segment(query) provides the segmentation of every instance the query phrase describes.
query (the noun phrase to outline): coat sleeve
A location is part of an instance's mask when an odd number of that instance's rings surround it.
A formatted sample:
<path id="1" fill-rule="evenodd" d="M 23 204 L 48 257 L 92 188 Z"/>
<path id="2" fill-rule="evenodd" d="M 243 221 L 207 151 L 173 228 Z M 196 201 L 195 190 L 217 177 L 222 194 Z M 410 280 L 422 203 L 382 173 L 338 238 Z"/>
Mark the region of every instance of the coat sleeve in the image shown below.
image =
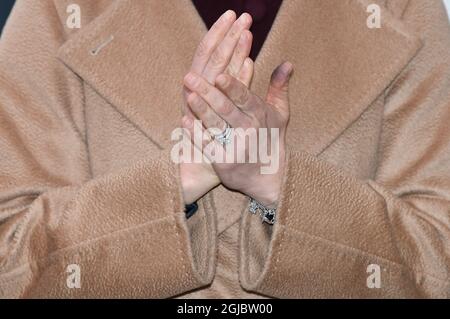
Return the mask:
<path id="1" fill-rule="evenodd" d="M 404 22 L 419 32 L 425 45 L 392 86 L 386 95 L 385 114 L 380 149 L 378 170 L 374 180 L 358 180 L 316 157 L 305 153 L 291 151 L 288 155 L 287 168 L 277 222 L 273 230 L 267 229 L 264 237 L 255 229 L 262 226 L 251 216 L 245 215 L 241 228 L 241 250 L 240 278 L 244 288 L 275 297 L 354 297 L 358 298 L 423 297 L 450 298 L 450 30 L 442 1 L 411 0 L 403 15 Z"/>
<path id="2" fill-rule="evenodd" d="M 0 298 L 35 297 L 170 297 L 207 284 L 212 280 L 214 265 L 215 228 L 212 218 L 202 210 L 188 228 L 185 216 L 177 166 L 170 161 L 169 152 L 162 151 L 159 158 L 132 164 L 112 174 L 96 178 L 91 178 L 83 119 L 83 82 L 56 59 L 56 53 L 65 38 L 62 25 L 52 1 L 18 0 L 0 43 Z"/>

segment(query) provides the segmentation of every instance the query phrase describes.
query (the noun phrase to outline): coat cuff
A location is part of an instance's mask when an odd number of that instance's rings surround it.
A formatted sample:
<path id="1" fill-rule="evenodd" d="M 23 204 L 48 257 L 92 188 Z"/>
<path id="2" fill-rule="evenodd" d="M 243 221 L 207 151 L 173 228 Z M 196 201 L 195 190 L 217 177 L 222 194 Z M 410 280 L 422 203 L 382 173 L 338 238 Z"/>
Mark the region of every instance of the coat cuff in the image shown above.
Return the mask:
<path id="1" fill-rule="evenodd" d="M 311 155 L 300 152 L 288 152 L 285 175 L 277 215 L 277 221 L 273 227 L 262 225 L 258 218 L 247 213 L 242 218 L 240 242 L 240 281 L 245 289 L 273 297 L 296 298 L 311 298 L 317 296 L 334 298 L 339 297 L 345 298 L 407 297 L 418 297 L 406 270 L 401 266 L 386 218 L 384 199 L 367 184 L 347 176 L 335 168 Z M 383 289 L 370 289 L 367 284 L 368 275 L 367 268 L 371 263 L 379 265 L 385 279 Z"/>
<path id="2" fill-rule="evenodd" d="M 41 245 L 53 246 L 52 253 L 38 260 L 32 272 L 40 275 L 25 295 L 31 297 L 82 298 L 103 297 L 140 297 L 161 298 L 174 296 L 208 284 L 212 281 L 215 267 L 216 239 L 216 228 L 214 215 L 209 211 L 205 213 L 205 205 L 201 203 L 198 211 L 190 225 L 187 223 L 179 178 L 179 167 L 170 161 L 169 154 L 165 154 L 160 158 L 141 162 L 119 172 L 91 182 L 81 187 L 74 199 L 70 201 L 70 206 L 58 222 L 56 229 L 52 231 L 53 242 L 36 244 Z M 70 289 L 66 286 L 68 274 L 66 270 L 71 263 L 80 267 L 82 281 L 80 289 Z M 57 195 L 48 193 L 46 197 L 64 201 L 62 194 Z"/>

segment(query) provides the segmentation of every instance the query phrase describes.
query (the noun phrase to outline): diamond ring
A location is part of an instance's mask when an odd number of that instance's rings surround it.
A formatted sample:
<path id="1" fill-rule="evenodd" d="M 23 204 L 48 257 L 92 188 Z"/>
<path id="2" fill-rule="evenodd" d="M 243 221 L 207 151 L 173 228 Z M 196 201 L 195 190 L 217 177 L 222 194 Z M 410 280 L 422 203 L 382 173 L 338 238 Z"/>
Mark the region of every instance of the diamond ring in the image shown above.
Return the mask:
<path id="1" fill-rule="evenodd" d="M 214 139 L 218 142 L 223 146 L 227 145 L 231 143 L 232 139 L 233 128 L 227 123 L 226 122 L 226 126 L 223 132 L 219 134 L 215 135 L 214 134 Z"/>

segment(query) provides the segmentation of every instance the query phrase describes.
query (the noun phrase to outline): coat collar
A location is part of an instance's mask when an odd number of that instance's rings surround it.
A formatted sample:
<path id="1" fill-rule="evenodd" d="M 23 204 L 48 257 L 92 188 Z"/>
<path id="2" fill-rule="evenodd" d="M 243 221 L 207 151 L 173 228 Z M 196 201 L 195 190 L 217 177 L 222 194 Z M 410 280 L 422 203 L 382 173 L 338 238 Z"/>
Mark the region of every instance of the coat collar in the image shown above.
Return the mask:
<path id="1" fill-rule="evenodd" d="M 382 29 L 369 29 L 366 25 L 368 0 L 337 1 L 317 0 L 284 0 L 271 31 L 255 63 L 255 75 L 251 90 L 264 97 L 271 71 L 282 61 L 289 60 L 294 64 L 296 72 L 291 82 L 291 118 L 287 141 L 312 154 L 319 154 L 369 106 L 389 85 L 413 57 L 421 45 L 421 41 L 386 11 L 382 11 Z M 63 44 L 58 54 L 60 59 L 99 93 L 114 107 L 160 147 L 165 148 L 170 145 L 171 131 L 179 125 L 182 101 L 181 86 L 183 76 L 188 71 L 194 50 L 206 31 L 206 27 L 190 0 L 143 1 L 117 0 L 106 11 Z"/>

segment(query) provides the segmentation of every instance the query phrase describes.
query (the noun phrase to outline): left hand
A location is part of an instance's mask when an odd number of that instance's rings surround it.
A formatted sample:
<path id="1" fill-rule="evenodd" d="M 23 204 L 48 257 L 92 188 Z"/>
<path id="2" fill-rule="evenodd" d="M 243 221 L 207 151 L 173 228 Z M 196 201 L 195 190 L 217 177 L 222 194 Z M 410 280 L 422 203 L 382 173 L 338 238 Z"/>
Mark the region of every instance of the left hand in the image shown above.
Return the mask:
<path id="1" fill-rule="evenodd" d="M 213 161 L 213 167 L 222 182 L 226 187 L 242 192 L 268 207 L 273 207 L 277 205 L 284 173 L 285 153 L 285 137 L 289 116 L 288 86 L 293 67 L 291 63 L 287 62 L 277 67 L 272 75 L 266 98 L 262 99 L 254 94 L 242 83 L 230 75 L 222 74 L 218 76 L 214 86 L 201 76 L 191 72 L 184 79 L 185 86 L 192 92 L 188 97 L 188 104 L 192 112 L 202 123 L 206 129 L 215 129 L 222 132 L 227 122 L 234 130 L 234 144 L 223 146 L 212 138 L 208 131 L 203 129 L 202 134 L 208 138 L 203 139 L 203 147 L 213 147 L 215 154 L 235 152 L 233 163 L 218 163 Z M 270 150 L 269 158 L 278 159 L 279 165 L 275 171 L 270 174 L 261 174 L 264 164 L 259 155 L 261 143 L 266 143 L 268 150 L 271 144 L 276 147 Z M 251 139 L 257 139 L 256 154 L 250 154 L 251 149 L 245 141 L 247 132 Z M 194 125 L 190 125 L 186 129 L 190 131 L 193 143 L 198 144 L 199 139 L 195 137 Z M 272 144 L 272 129 L 278 129 L 279 135 L 276 143 Z M 243 134 L 239 133 L 238 127 L 244 130 L 254 128 Z M 245 159 L 245 163 L 235 161 L 240 156 Z M 248 159 L 256 155 L 256 161 L 249 163 Z M 260 129 L 267 129 L 267 134 L 260 135 Z"/>
<path id="2" fill-rule="evenodd" d="M 253 75 L 253 62 L 248 56 L 250 52 L 252 43 L 252 35 L 249 29 L 252 23 L 252 17 L 244 12 L 236 21 L 236 16 L 234 12 L 228 11 L 218 19 L 218 20 L 207 33 L 199 44 L 193 59 L 190 71 L 199 74 L 210 83 L 214 83 L 217 76 L 222 73 L 227 73 L 235 77 L 248 86 Z M 203 196 L 213 188 L 220 184 L 219 178 L 211 165 L 205 162 L 199 163 L 180 163 L 180 176 L 184 199 L 186 204 L 194 202 Z M 182 126 L 187 127 L 195 118 L 187 105 L 187 98 L 191 92 L 185 87 L 183 87 L 184 96 Z"/>

